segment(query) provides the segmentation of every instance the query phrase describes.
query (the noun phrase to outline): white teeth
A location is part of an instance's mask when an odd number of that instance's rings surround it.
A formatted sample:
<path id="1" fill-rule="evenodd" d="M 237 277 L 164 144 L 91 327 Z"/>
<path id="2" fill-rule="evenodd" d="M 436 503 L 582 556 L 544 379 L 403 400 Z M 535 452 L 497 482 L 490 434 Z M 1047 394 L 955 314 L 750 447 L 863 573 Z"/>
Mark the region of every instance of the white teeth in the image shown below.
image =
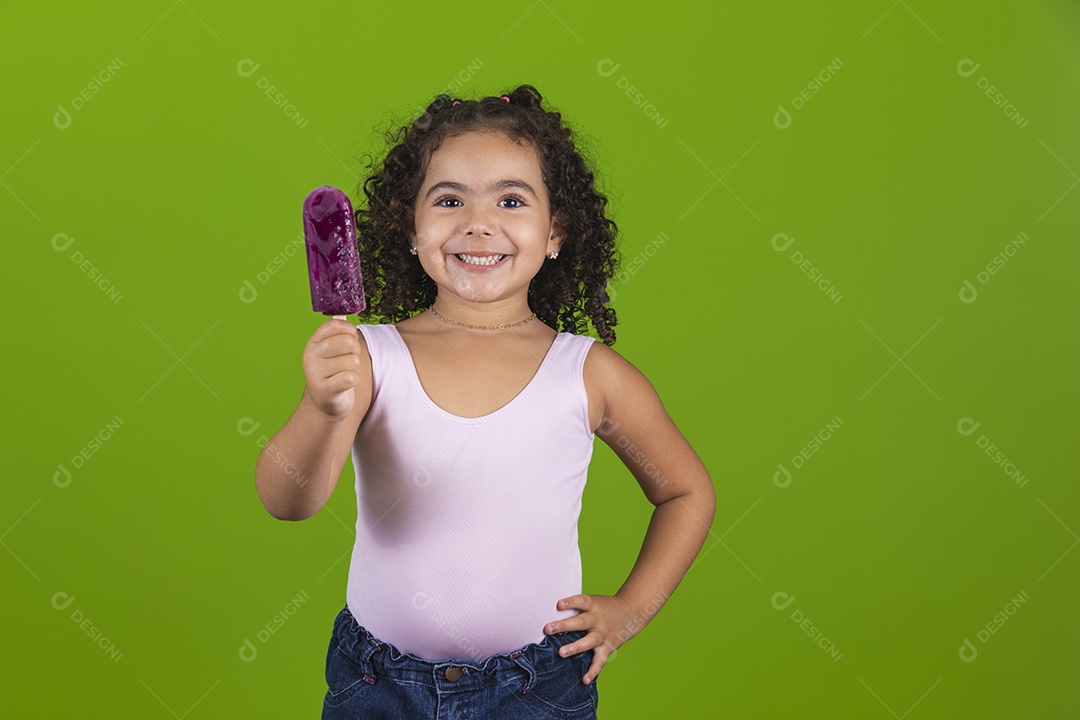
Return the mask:
<path id="1" fill-rule="evenodd" d="M 500 261 L 506 256 L 502 255 L 476 256 L 462 254 L 457 254 L 456 257 L 461 261 L 467 264 L 486 266 L 494 265 Z"/>

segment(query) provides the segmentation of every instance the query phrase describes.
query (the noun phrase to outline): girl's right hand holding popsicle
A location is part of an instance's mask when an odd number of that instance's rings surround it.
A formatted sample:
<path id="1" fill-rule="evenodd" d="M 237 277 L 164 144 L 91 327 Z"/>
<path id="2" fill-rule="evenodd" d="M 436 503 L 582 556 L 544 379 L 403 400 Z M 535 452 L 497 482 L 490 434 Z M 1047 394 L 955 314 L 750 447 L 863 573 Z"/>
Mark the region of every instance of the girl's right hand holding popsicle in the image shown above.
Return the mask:
<path id="1" fill-rule="evenodd" d="M 330 319 L 318 327 L 306 345 L 302 361 L 306 384 L 297 409 L 283 427 L 264 446 L 256 466 L 255 480 L 259 497 L 270 514 L 278 519 L 296 521 L 311 517 L 321 509 L 334 490 L 361 421 L 370 406 L 372 393 L 372 368 L 367 347 L 356 326 L 344 320 Z"/>
<path id="2" fill-rule="evenodd" d="M 321 325 L 309 339 L 303 354 L 303 366 L 306 384 L 304 396 L 315 408 L 333 422 L 344 421 L 359 402 L 365 409 L 370 403 L 372 380 L 371 364 L 365 343 L 355 325 L 344 320 L 330 319 Z"/>

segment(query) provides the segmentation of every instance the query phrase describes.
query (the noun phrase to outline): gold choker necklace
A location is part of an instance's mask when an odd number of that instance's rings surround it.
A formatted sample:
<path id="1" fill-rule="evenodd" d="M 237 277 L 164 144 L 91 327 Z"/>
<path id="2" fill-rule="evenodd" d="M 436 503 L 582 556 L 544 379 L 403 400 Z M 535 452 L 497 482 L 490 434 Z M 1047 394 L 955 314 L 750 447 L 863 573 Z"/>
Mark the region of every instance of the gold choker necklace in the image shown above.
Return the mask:
<path id="1" fill-rule="evenodd" d="M 471 329 L 482 330 L 502 330 L 517 327 L 525 324 L 532 320 L 536 316 L 534 312 L 528 317 L 521 321 L 510 324 L 502 324 L 494 326 L 481 326 L 464 323 L 449 319 L 439 313 L 432 306 L 428 308 L 435 316 L 446 323 Z"/>

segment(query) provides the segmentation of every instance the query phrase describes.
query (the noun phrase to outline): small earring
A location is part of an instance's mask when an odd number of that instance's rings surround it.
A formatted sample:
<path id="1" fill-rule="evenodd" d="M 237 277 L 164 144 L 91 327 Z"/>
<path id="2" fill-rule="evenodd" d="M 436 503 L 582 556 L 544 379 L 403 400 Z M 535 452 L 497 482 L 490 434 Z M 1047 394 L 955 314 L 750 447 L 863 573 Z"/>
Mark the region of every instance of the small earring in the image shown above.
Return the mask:
<path id="1" fill-rule="evenodd" d="M 410 251 L 409 249 L 410 254 L 415 255 L 413 256 L 417 255 L 417 249 L 414 247 L 410 247 Z"/>
<path id="2" fill-rule="evenodd" d="M 557 258 L 558 256 L 558 252 L 556 251 L 552 251 L 548 257 L 553 260 Z"/>

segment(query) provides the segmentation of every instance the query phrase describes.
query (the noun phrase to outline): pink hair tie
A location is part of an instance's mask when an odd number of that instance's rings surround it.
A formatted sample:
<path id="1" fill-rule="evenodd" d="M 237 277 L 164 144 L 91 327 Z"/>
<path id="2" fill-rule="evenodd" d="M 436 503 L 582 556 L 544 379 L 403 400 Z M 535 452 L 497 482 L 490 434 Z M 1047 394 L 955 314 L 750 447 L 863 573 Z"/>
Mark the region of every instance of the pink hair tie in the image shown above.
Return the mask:
<path id="1" fill-rule="evenodd" d="M 509 97 L 504 95 L 501 99 L 502 99 L 508 103 L 510 102 L 510 101 Z"/>
<path id="2" fill-rule="evenodd" d="M 458 100 L 456 100 L 452 102 L 452 106 L 455 106 L 460 104 L 462 102 Z"/>

